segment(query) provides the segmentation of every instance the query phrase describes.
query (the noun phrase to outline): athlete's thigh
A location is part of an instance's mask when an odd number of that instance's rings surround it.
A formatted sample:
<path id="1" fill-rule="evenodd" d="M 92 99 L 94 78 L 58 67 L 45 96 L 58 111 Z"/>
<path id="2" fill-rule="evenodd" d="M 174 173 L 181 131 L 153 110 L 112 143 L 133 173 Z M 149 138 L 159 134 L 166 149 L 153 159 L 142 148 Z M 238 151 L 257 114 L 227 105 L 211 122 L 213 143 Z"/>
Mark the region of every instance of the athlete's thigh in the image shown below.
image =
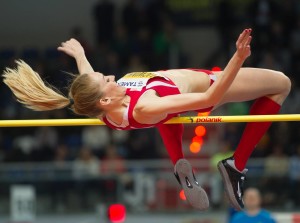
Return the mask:
<path id="1" fill-rule="evenodd" d="M 286 78 L 282 72 L 267 69 L 255 68 L 241 68 L 229 89 L 228 89 L 220 103 L 216 106 L 229 102 L 238 102 L 252 100 L 264 96 L 277 94 L 283 91 L 286 86 L 285 84 Z"/>

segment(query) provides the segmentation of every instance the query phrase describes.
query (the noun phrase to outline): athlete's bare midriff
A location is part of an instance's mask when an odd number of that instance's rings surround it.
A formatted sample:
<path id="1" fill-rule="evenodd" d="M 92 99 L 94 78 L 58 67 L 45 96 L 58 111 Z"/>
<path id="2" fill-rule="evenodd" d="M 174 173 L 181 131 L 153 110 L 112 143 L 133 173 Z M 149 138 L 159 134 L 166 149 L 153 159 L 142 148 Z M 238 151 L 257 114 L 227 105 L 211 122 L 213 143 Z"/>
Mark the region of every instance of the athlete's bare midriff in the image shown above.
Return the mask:
<path id="1" fill-rule="evenodd" d="M 158 73 L 172 80 L 178 88 L 181 93 L 197 93 L 204 92 L 208 89 L 211 84 L 211 80 L 208 74 L 204 72 L 184 69 L 172 69 L 174 70 L 160 71 Z M 136 121 L 140 123 L 146 124 L 150 124 L 157 123 L 162 120 L 166 118 L 167 114 L 162 114 L 148 117 L 144 115 L 146 114 L 139 115 L 134 112 L 133 115 Z M 157 97 L 159 95 L 153 90 L 147 90 L 139 99 L 136 106 L 142 101 L 150 101 L 153 97 Z M 220 72 L 214 74 L 218 76 Z"/>
<path id="2" fill-rule="evenodd" d="M 174 70 L 160 71 L 159 72 L 159 73 L 165 76 L 173 81 L 174 83 L 178 88 L 181 93 L 189 93 L 200 92 L 204 92 L 209 88 L 210 84 L 210 79 L 208 75 L 206 73 L 202 72 L 184 69 L 172 69 Z"/>

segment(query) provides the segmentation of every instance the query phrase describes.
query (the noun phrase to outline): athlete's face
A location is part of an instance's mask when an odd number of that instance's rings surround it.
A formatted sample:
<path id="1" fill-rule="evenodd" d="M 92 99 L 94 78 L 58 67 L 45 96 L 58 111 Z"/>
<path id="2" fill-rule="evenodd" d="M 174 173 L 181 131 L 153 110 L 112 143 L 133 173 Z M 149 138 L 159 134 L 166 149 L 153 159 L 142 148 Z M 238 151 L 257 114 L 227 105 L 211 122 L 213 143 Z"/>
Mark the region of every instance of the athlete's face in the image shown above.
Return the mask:
<path id="1" fill-rule="evenodd" d="M 118 87 L 117 83 L 115 81 L 115 76 L 113 75 L 108 75 L 106 76 L 101 73 L 97 72 L 93 72 L 95 73 L 90 73 L 89 75 L 93 81 L 98 82 L 100 86 L 101 91 L 104 93 L 108 93 L 116 89 L 114 88 Z"/>
<path id="2" fill-rule="evenodd" d="M 101 73 L 97 72 L 93 72 L 95 73 L 90 73 L 89 75 L 92 79 L 94 81 L 98 82 L 100 86 L 100 90 L 103 92 L 103 97 L 108 97 L 114 100 L 117 98 L 123 97 L 125 94 L 125 88 L 122 87 L 118 85 L 115 81 L 115 76 L 113 75 L 108 75 L 106 76 Z"/>

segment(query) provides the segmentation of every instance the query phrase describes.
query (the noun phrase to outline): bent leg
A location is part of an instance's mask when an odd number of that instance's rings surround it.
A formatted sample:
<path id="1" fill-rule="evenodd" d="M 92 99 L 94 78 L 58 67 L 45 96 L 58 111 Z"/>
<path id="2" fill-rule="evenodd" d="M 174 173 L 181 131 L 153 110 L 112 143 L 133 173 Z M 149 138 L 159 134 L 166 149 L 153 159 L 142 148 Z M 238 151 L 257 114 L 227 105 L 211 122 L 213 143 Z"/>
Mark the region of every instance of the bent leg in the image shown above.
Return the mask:
<path id="1" fill-rule="evenodd" d="M 215 106 L 215 108 L 225 103 L 232 102 L 239 102 L 253 100 L 261 97 L 266 96 L 273 100 L 275 102 L 281 105 L 289 93 L 290 92 L 291 84 L 289 78 L 282 73 L 282 72 L 265 69 L 255 68 L 241 68 L 235 79 L 219 104 Z M 222 75 L 221 73 L 217 75 Z"/>
<path id="2" fill-rule="evenodd" d="M 290 91 L 290 80 L 283 73 L 266 69 L 250 68 L 242 68 L 229 89 L 225 94 L 223 99 L 220 104 L 228 102 L 237 102 L 257 99 L 252 106 L 250 110 L 250 115 L 260 115 L 277 114 L 279 111 L 282 104 Z M 254 148 L 271 125 L 271 122 L 254 122 L 247 124 L 239 143 L 239 144 L 234 153 L 235 166 L 240 172 L 244 169 L 249 158 Z"/>
<path id="3" fill-rule="evenodd" d="M 235 102 L 246 101 L 256 99 L 250 110 L 250 115 L 259 115 L 274 114 L 278 113 L 283 102 L 287 96 L 290 90 L 290 81 L 283 73 L 270 70 L 250 68 L 242 68 L 239 72 L 236 78 L 229 89 L 224 95 L 223 99 L 219 105 L 228 102 Z M 218 167 L 225 185 L 227 195 L 232 206 L 239 210 L 244 206 L 242 198 L 243 190 L 242 186 L 245 178 L 245 173 L 244 169 L 251 154 L 257 144 L 270 126 L 272 122 L 249 122 L 246 126 L 239 143 L 232 157 L 219 162 Z"/>

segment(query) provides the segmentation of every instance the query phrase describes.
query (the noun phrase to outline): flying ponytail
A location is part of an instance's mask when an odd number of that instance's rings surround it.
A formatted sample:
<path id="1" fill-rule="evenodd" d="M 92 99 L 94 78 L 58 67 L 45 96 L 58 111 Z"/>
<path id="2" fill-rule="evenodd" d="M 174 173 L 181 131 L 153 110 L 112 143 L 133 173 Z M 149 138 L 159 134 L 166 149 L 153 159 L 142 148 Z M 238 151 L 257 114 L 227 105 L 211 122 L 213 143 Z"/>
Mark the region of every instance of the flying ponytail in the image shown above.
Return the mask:
<path id="1" fill-rule="evenodd" d="M 11 89 L 13 93 L 16 97 L 18 101 L 26 106 L 26 107 L 36 111 L 45 111 L 59 109 L 66 107 L 70 104 L 70 100 L 66 97 L 58 90 L 49 84 L 43 81 L 38 73 L 37 73 L 27 64 L 21 60 L 17 60 L 17 69 L 6 68 L 3 74 L 4 79 L 4 83 Z"/>

